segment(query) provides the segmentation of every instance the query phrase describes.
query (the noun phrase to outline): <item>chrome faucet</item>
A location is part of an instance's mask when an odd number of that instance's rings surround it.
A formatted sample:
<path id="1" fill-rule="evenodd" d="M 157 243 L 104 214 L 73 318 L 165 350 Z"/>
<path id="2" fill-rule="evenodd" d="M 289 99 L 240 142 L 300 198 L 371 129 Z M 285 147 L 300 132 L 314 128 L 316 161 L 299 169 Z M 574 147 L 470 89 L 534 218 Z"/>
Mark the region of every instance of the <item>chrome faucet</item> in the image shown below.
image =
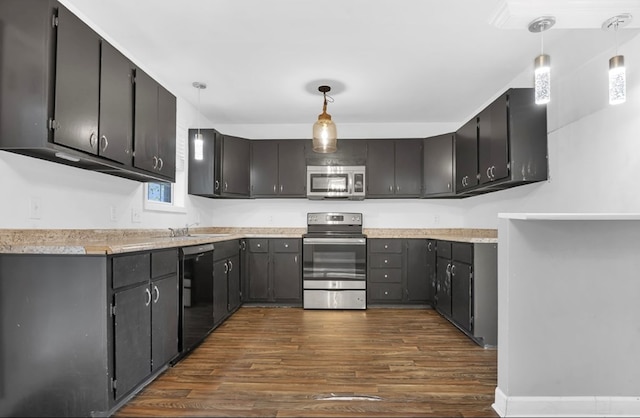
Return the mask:
<path id="1" fill-rule="evenodd" d="M 193 226 L 199 225 L 198 221 L 195 223 L 190 224 L 186 223 L 184 228 L 168 228 L 170 232 L 170 237 L 176 237 L 189 236 L 189 228 Z"/>
<path id="2" fill-rule="evenodd" d="M 189 228 L 193 226 L 199 225 L 199 223 L 197 222 L 190 224 L 187 223 L 185 226 L 184 230 L 184 234 L 187 236 L 189 235 Z"/>

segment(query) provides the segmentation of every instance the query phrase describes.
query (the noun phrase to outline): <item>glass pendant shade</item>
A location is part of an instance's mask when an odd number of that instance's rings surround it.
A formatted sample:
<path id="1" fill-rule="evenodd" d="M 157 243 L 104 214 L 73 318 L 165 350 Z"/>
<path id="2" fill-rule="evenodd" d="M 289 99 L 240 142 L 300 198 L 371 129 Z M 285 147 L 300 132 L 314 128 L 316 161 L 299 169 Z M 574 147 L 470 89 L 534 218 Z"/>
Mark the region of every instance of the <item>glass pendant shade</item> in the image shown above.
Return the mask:
<path id="1" fill-rule="evenodd" d="M 194 143 L 194 159 L 198 161 L 202 161 L 204 158 L 203 152 L 204 144 L 204 140 L 203 135 L 199 132 L 195 134 Z"/>
<path id="2" fill-rule="evenodd" d="M 616 55 L 609 60 L 609 103 L 613 105 L 624 103 L 626 100 L 626 76 L 624 62 L 624 57 L 621 55 Z"/>
<path id="3" fill-rule="evenodd" d="M 535 58 L 534 63 L 535 68 L 534 73 L 535 99 L 535 104 L 545 104 L 550 102 L 550 55 L 542 54 Z"/>
<path id="4" fill-rule="evenodd" d="M 325 112 L 318 116 L 318 120 L 313 124 L 313 139 L 312 143 L 314 152 L 321 153 L 332 153 L 337 151 L 337 129 L 335 123 L 331 120 L 331 116 Z"/>

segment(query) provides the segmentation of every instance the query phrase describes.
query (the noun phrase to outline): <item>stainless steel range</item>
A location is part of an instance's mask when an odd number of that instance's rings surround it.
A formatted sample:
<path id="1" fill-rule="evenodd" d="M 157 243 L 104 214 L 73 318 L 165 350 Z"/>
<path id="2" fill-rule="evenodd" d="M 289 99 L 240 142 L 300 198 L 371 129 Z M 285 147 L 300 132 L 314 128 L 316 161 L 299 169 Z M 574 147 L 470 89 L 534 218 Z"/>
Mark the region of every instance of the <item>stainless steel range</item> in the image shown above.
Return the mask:
<path id="1" fill-rule="evenodd" d="M 303 237 L 303 308 L 308 309 L 366 309 L 366 237 L 362 230 L 362 213 L 349 213 L 327 212 L 325 213 L 307 213 L 307 232 Z"/>

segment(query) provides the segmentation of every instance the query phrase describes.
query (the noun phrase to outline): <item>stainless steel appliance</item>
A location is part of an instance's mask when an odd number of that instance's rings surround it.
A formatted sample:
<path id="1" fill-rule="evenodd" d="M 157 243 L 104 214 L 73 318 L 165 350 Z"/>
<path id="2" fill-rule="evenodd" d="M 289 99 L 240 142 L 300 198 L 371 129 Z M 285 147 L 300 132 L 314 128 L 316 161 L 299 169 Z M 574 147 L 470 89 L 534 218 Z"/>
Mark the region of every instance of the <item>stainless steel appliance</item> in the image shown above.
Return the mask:
<path id="1" fill-rule="evenodd" d="M 366 190 L 365 185 L 365 166 L 307 166 L 307 198 L 312 199 L 341 198 L 345 199 L 360 200 L 364 199 Z"/>
<path id="2" fill-rule="evenodd" d="M 362 231 L 362 213 L 344 213 L 330 212 L 328 213 L 308 213 L 307 218 L 307 233 L 303 235 L 303 308 L 308 309 L 366 309 L 366 236 Z"/>
<path id="3" fill-rule="evenodd" d="M 214 294 L 213 290 L 214 244 L 196 245 L 180 248 L 180 272 L 182 304 L 179 332 L 179 349 L 182 357 L 202 341 L 212 330 L 214 326 Z"/>

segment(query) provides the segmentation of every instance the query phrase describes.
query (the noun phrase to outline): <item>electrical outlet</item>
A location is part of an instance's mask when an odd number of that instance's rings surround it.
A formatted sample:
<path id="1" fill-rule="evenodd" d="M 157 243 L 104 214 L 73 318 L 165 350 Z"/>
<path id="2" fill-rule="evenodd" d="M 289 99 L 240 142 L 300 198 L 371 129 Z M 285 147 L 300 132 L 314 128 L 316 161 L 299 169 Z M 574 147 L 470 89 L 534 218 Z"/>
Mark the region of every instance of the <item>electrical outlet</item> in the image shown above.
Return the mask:
<path id="1" fill-rule="evenodd" d="M 42 217 L 42 202 L 40 197 L 31 197 L 29 200 L 29 218 L 32 219 L 41 219 Z"/>
<path id="2" fill-rule="evenodd" d="M 116 209 L 112 204 L 109 208 L 109 215 L 110 221 L 115 222 L 117 221 L 117 214 Z"/>
<path id="3" fill-rule="evenodd" d="M 140 223 L 141 221 L 141 213 L 139 208 L 132 208 L 131 211 L 131 221 L 134 223 Z"/>
<path id="4" fill-rule="evenodd" d="M 434 224 L 438 224 L 440 221 L 440 216 L 436 214 L 435 216 L 434 214 Z"/>

